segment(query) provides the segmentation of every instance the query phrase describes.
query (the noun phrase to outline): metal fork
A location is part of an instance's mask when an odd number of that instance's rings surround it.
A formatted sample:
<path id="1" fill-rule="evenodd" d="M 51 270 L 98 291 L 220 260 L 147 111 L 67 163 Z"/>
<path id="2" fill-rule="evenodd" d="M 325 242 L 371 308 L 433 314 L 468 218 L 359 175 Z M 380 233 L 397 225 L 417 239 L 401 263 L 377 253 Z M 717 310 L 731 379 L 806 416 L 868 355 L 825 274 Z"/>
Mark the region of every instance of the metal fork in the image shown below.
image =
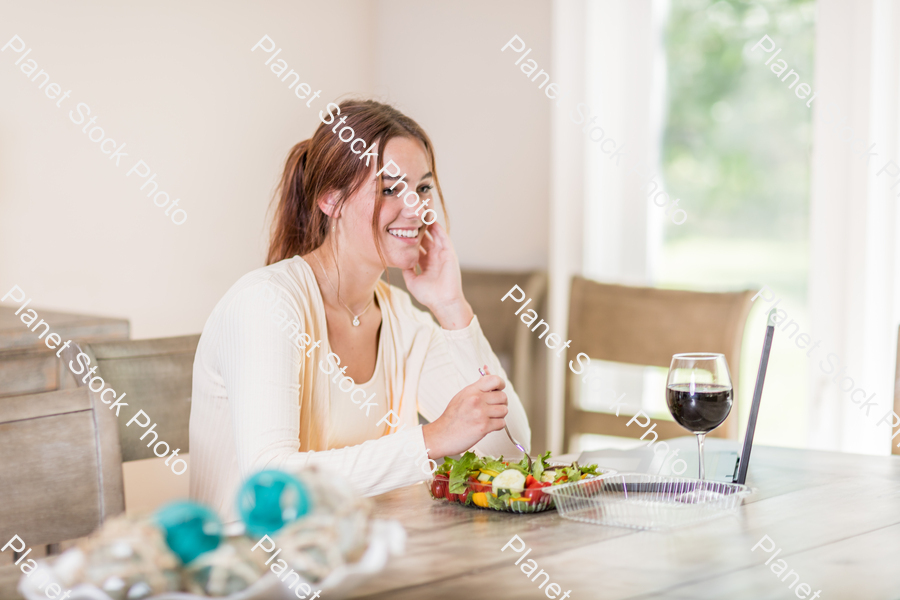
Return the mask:
<path id="1" fill-rule="evenodd" d="M 530 472 L 532 470 L 533 462 L 531 458 L 528 454 L 524 448 L 511 434 L 506 424 L 504 424 L 504 429 L 507 435 L 511 441 L 514 445 L 518 449 L 523 452 L 528 461 L 528 468 Z M 483 376 L 487 375 L 483 369 L 479 368 L 479 373 Z"/>

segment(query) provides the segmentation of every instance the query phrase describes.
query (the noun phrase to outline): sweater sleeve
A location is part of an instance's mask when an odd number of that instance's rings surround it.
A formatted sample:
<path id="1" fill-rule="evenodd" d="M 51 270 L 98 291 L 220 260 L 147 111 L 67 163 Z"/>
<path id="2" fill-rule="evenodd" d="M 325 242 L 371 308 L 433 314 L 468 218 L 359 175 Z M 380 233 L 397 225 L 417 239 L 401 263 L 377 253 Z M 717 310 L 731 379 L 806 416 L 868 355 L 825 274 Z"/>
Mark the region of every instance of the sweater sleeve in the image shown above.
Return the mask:
<path id="1" fill-rule="evenodd" d="M 357 492 L 364 495 L 379 494 L 424 480 L 429 472 L 429 464 L 423 461 L 426 451 L 421 426 L 409 429 L 355 446 L 325 451 L 299 451 L 300 384 L 305 357 L 301 355 L 299 336 L 305 331 L 302 313 L 286 291 L 271 282 L 262 282 L 240 291 L 225 310 L 221 338 L 218 347 L 218 362 L 232 413 L 233 432 L 220 432 L 222 436 L 233 435 L 241 477 L 245 478 L 258 470 L 273 468 L 295 473 L 311 464 L 347 479 Z"/>
<path id="2" fill-rule="evenodd" d="M 445 330 L 428 318 L 433 329 L 432 336 L 419 385 L 419 410 L 427 420 L 433 421 L 441 415 L 452 398 L 464 387 L 473 383 L 480 377 L 479 368 L 486 364 L 492 374 L 498 375 L 507 382 L 504 390 L 508 397 L 508 413 L 506 423 L 514 438 L 529 451 L 531 447 L 531 433 L 524 407 L 481 329 L 476 315 L 467 327 L 457 330 Z M 521 453 L 510 440 L 505 431 L 499 430 L 487 435 L 472 448 L 475 453 L 484 456 L 516 456 Z"/>

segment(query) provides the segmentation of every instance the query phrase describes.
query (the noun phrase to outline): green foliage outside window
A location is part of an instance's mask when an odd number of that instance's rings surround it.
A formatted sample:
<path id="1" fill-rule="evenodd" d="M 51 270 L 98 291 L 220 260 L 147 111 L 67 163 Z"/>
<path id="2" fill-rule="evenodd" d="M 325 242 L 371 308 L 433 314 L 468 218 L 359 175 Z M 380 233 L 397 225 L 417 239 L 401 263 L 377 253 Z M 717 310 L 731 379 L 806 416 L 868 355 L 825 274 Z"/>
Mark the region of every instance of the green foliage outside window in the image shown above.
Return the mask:
<path id="1" fill-rule="evenodd" d="M 807 0 L 741 2 L 734 0 L 673 0 L 664 42 L 667 56 L 667 93 L 668 111 L 662 150 L 663 173 L 669 193 L 680 201 L 691 217 L 681 227 L 666 226 L 667 241 L 701 236 L 730 239 L 743 238 L 795 241 L 807 239 L 810 154 L 811 109 L 789 87 L 777 77 L 764 62 L 779 48 L 783 49 L 777 57 L 785 60 L 813 90 L 814 2 Z M 766 34 L 777 43 L 772 53 L 750 49 Z"/>

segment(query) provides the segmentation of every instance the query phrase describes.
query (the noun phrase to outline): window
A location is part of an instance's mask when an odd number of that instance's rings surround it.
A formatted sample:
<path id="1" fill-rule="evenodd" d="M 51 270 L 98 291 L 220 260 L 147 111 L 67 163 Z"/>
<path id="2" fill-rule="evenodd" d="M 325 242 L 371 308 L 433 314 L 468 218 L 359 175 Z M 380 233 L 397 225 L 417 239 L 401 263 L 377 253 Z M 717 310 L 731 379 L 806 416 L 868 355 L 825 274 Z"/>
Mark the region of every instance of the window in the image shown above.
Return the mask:
<path id="1" fill-rule="evenodd" d="M 691 217 L 681 226 L 667 225 L 652 275 L 657 286 L 712 290 L 770 287 L 783 299 L 781 306 L 796 320 L 808 324 L 807 305 L 811 130 L 811 109 L 794 93 L 795 75 L 785 82 L 765 62 L 774 55 L 768 42 L 752 50 L 767 34 L 782 49 L 779 54 L 806 83 L 812 84 L 815 4 L 810 0 L 753 2 L 693 0 L 672 3 L 664 36 L 667 65 L 666 115 L 661 152 L 661 170 L 668 192 L 687 208 Z M 765 406 L 779 405 L 779 411 L 761 410 L 758 443 L 800 447 L 806 446 L 807 357 L 776 340 L 767 376 Z M 741 422 L 745 424 L 760 354 L 765 317 L 761 308 L 755 306 L 746 328 L 741 369 Z"/>
<path id="2" fill-rule="evenodd" d="M 781 49 L 779 56 L 812 87 L 815 5 L 812 0 L 741 2 L 725 0 L 681 0 L 674 2 L 588 4 L 586 17 L 585 74 L 586 101 L 615 140 L 624 140 L 632 158 L 645 162 L 662 187 L 689 214 L 686 221 L 678 226 L 648 199 L 629 170 L 615 168 L 590 141 L 585 141 L 586 189 L 584 244 L 584 272 L 587 277 L 628 284 L 711 291 L 772 288 L 782 300 L 780 305 L 797 321 L 807 324 L 811 131 L 811 109 L 795 93 L 795 77 L 785 82 L 765 63 L 772 54 L 755 45 L 767 34 Z M 776 333 L 756 439 L 759 443 L 799 447 L 806 446 L 807 358 L 779 341 Z M 608 412 L 613 388 L 632 399 L 631 413 L 641 408 L 654 418 L 669 418 L 664 399 L 665 369 L 635 371 L 622 365 L 604 365 L 604 385 L 578 392 L 584 407 Z M 754 306 L 745 333 L 739 394 L 741 432 L 745 425 L 765 328 L 763 309 Z M 600 440 L 584 437 L 582 447 L 595 447 Z M 778 412 L 764 409 L 778 404 Z"/>

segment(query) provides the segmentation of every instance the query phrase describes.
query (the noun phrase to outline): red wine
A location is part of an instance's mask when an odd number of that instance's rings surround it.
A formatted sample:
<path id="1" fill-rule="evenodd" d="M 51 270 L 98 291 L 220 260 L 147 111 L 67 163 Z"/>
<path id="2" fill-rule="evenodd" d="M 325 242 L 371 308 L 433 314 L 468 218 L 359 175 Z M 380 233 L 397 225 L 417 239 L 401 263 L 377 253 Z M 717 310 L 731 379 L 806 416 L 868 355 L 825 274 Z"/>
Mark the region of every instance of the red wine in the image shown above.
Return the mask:
<path id="1" fill-rule="evenodd" d="M 694 384 L 693 391 L 690 383 L 668 385 L 666 393 L 667 403 L 670 411 L 676 422 L 693 433 L 704 433 L 713 430 L 725 420 L 731 409 L 733 392 L 730 386 L 711 384 Z"/>

